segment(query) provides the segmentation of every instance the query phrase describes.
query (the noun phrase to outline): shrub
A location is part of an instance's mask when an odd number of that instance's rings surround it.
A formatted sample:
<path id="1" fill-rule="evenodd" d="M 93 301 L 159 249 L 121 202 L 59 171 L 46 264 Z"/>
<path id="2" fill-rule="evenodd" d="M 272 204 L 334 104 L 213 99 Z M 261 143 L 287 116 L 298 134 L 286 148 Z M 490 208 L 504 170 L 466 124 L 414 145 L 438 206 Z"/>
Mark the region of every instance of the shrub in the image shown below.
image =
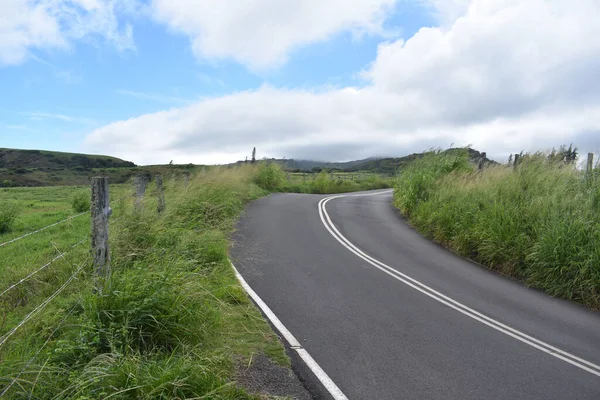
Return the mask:
<path id="1" fill-rule="evenodd" d="M 280 188 L 285 184 L 286 180 L 284 172 L 279 165 L 275 163 L 264 162 L 259 165 L 258 171 L 253 181 L 260 187 L 266 190 L 274 191 Z"/>
<path id="2" fill-rule="evenodd" d="M 10 202 L 12 203 L 8 203 L 0 204 L 0 234 L 8 233 L 12 231 L 15 222 L 20 212 L 20 208 L 18 204 Z"/>
<path id="3" fill-rule="evenodd" d="M 90 203 L 91 201 L 88 194 L 82 193 L 74 197 L 72 203 L 72 207 L 75 212 L 80 213 L 91 210 L 90 209 L 91 205 Z"/>

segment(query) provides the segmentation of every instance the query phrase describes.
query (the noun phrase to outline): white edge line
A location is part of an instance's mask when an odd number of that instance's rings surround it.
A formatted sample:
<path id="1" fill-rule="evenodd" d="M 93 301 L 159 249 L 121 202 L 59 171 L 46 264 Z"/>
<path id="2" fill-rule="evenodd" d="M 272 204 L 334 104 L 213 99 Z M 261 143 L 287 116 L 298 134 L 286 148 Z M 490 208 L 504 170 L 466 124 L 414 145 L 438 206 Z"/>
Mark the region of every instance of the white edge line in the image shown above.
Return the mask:
<path id="1" fill-rule="evenodd" d="M 290 345 L 292 349 L 296 351 L 301 358 L 335 400 L 349 400 L 306 350 L 302 347 L 300 343 L 271 310 L 258 295 L 248 284 L 243 277 L 235 267 L 233 263 L 229 261 L 239 282 L 248 294 L 277 329 L 284 337 Z"/>
<path id="2" fill-rule="evenodd" d="M 338 231 L 331 221 L 325 207 L 326 202 L 334 199 L 348 196 L 342 195 L 324 198 L 319 203 L 319 213 L 323 224 L 333 237 L 345 247 L 360 258 L 389 275 L 433 299 L 467 316 L 528 345 L 579 368 L 600 377 L 600 372 L 594 369 L 600 367 L 586 360 L 582 359 L 523 333 L 513 328 L 507 326 L 493 319 L 475 311 L 464 305 L 438 292 L 424 284 L 404 274 L 364 253 L 354 245 Z M 385 194 L 389 192 L 380 192 L 373 194 L 366 194 L 369 195 Z M 402 278 L 404 277 L 411 280 L 414 284 Z M 586 364 L 592 367 L 590 368 L 581 364 Z M 332 227 L 337 233 L 337 234 L 331 229 Z M 327 219 L 331 225 L 330 228 Z"/>

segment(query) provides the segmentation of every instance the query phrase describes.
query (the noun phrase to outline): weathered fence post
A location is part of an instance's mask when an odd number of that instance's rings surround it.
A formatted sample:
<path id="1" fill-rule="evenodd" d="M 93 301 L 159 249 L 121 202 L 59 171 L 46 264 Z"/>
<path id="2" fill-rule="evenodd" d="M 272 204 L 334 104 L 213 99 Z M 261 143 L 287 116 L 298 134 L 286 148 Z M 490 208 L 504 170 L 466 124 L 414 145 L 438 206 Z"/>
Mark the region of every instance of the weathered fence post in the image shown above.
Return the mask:
<path id="1" fill-rule="evenodd" d="M 190 172 L 189 171 L 185 171 L 187 172 L 184 175 L 184 183 L 186 188 L 189 187 Z"/>
<path id="2" fill-rule="evenodd" d="M 146 177 L 141 175 L 139 175 L 134 178 L 135 196 L 134 205 L 136 209 L 142 208 L 141 207 L 143 199 L 146 189 Z"/>
<path id="3" fill-rule="evenodd" d="M 587 166 L 586 170 L 587 174 L 591 174 L 593 170 L 593 162 L 594 154 L 592 153 L 588 153 L 587 162 Z"/>
<path id="4" fill-rule="evenodd" d="M 91 191 L 92 195 L 91 204 L 91 241 L 93 261 L 95 273 L 95 286 L 97 293 L 101 294 L 104 283 L 110 276 L 110 259 L 108 231 L 108 221 L 112 213 L 109 203 L 109 182 L 107 177 L 93 177 L 91 180 Z"/>
<path id="5" fill-rule="evenodd" d="M 479 163 L 478 164 L 478 169 L 483 171 L 485 162 L 487 156 L 486 152 L 482 152 L 480 155 Z"/>
<path id="6" fill-rule="evenodd" d="M 163 179 L 161 175 L 156 175 L 155 182 L 156 180 L 156 190 L 157 194 L 158 202 L 157 210 L 159 214 L 163 212 L 165 209 L 165 202 L 163 188 Z"/>
<path id="7" fill-rule="evenodd" d="M 290 174 L 288 171 L 286 175 L 287 182 L 290 182 Z"/>
<path id="8" fill-rule="evenodd" d="M 515 154 L 514 157 L 514 167 L 516 168 L 519 163 L 520 159 L 520 154 Z"/>
<path id="9" fill-rule="evenodd" d="M 333 170 L 330 174 L 330 180 L 333 181 L 333 177 L 334 175 Z"/>

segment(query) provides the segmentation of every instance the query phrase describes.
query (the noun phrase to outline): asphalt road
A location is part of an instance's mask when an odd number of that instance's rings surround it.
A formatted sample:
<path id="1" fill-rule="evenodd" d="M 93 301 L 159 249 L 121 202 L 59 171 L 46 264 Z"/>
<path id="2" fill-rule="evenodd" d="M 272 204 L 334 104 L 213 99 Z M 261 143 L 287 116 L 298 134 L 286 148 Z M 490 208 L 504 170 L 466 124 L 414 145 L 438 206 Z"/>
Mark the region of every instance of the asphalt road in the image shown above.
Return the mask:
<path id="1" fill-rule="evenodd" d="M 391 193 L 377 195 L 334 198 L 326 203 L 324 212 L 319 210 L 326 196 L 287 194 L 272 195 L 252 203 L 238 225 L 231 254 L 234 263 L 245 279 L 349 399 L 600 399 L 600 314 L 530 289 L 455 255 L 421 236 L 408 226 L 391 205 Z"/>

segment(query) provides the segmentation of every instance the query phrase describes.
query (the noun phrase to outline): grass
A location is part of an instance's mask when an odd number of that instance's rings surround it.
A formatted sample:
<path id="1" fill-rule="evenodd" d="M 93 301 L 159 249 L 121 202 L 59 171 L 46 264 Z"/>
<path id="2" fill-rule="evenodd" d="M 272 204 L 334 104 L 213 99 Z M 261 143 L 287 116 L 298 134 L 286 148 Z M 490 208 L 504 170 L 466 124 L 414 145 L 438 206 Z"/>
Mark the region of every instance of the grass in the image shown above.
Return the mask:
<path id="1" fill-rule="evenodd" d="M 0 393 L 15 380 L 5 396 L 9 398 L 134 398 L 138 399 L 177 398 L 248 399 L 257 398 L 235 385 L 232 379 L 237 363 L 263 352 L 282 365 L 290 365 L 281 343 L 238 284 L 228 261 L 228 238 L 234 223 L 246 203 L 268 193 L 251 182 L 254 170 L 246 169 L 222 169 L 198 176 L 186 187 L 183 180 L 165 181 L 167 210 L 161 215 L 156 214 L 155 187 L 149 186 L 142 209 L 134 210 L 130 198 L 120 204 L 113 203 L 115 224 L 110 226 L 113 274 L 100 296 L 94 294 L 88 244 L 84 243 L 32 278 L 0 297 L 0 338 L 7 333 L 38 305 L 64 283 L 80 265 L 84 268 L 70 285 L 38 315 L 33 318 L 0 347 Z M 89 219 L 83 216 L 0 249 L 0 292 L 90 233 Z M 87 188 L 66 188 L 4 189 L 0 193 L 3 199 L 18 199 L 28 206 L 18 222 L 17 234 L 55 222 L 73 213 L 71 200 L 86 192 Z M 133 192 L 132 186 L 111 187 L 112 195 Z"/>
<path id="2" fill-rule="evenodd" d="M 287 173 L 276 163 L 261 162 L 256 168 L 256 174 L 253 180 L 257 185 L 266 190 L 280 192 L 323 194 L 341 193 L 368 190 L 388 188 L 393 186 L 393 178 L 378 174 L 372 174 L 332 173 L 322 172 L 317 174 Z"/>
<path id="3" fill-rule="evenodd" d="M 545 291 L 551 295 L 579 302 L 596 309 L 600 308 L 600 178 L 598 170 L 587 176 L 572 165 L 549 160 L 548 155 L 541 153 L 526 155 L 518 167 L 493 166 L 480 172 L 470 165 L 465 153 L 450 155 L 438 153 L 429 155 L 414 162 L 396 180 L 395 204 L 417 229 L 458 253 L 471 258 L 506 275 L 518 278 L 530 286 Z"/>
<path id="4" fill-rule="evenodd" d="M 17 203 L 13 202 L 7 202 L 0 205 L 0 234 L 10 233 L 13 229 L 15 221 L 20 213 L 20 207 Z"/>
<path id="5" fill-rule="evenodd" d="M 183 176 L 165 180 L 166 211 L 158 215 L 155 185 L 149 184 L 141 207 L 133 206 L 133 185 L 111 185 L 111 206 L 114 210 L 109 230 L 112 259 L 112 276 L 102 286 L 101 295 L 94 291 L 94 278 L 88 242 L 70 248 L 89 235 L 90 224 L 88 216 L 76 218 L 0 248 L 0 293 L 54 258 L 55 262 L 0 297 L 0 340 L 68 280 L 75 277 L 58 296 L 0 346 L 0 393 L 10 386 L 5 396 L 11 398 L 99 399 L 104 398 L 150 399 L 163 398 L 256 399 L 233 381 L 237 366 L 247 364 L 256 354 L 263 353 L 280 365 L 291 365 L 281 343 L 238 283 L 228 260 L 229 238 L 235 222 L 247 203 L 273 191 L 288 191 L 299 188 L 304 192 L 362 189 L 385 184 L 376 176 L 364 180 L 339 183 L 323 174 L 307 184 L 290 182 L 279 167 L 260 163 L 236 168 L 215 168 L 192 177 L 187 185 Z M 0 203 L 17 202 L 24 210 L 15 221 L 13 232 L 0 236 L 0 243 L 69 217 L 88 206 L 89 187 L 48 187 L 0 189 Z"/>

